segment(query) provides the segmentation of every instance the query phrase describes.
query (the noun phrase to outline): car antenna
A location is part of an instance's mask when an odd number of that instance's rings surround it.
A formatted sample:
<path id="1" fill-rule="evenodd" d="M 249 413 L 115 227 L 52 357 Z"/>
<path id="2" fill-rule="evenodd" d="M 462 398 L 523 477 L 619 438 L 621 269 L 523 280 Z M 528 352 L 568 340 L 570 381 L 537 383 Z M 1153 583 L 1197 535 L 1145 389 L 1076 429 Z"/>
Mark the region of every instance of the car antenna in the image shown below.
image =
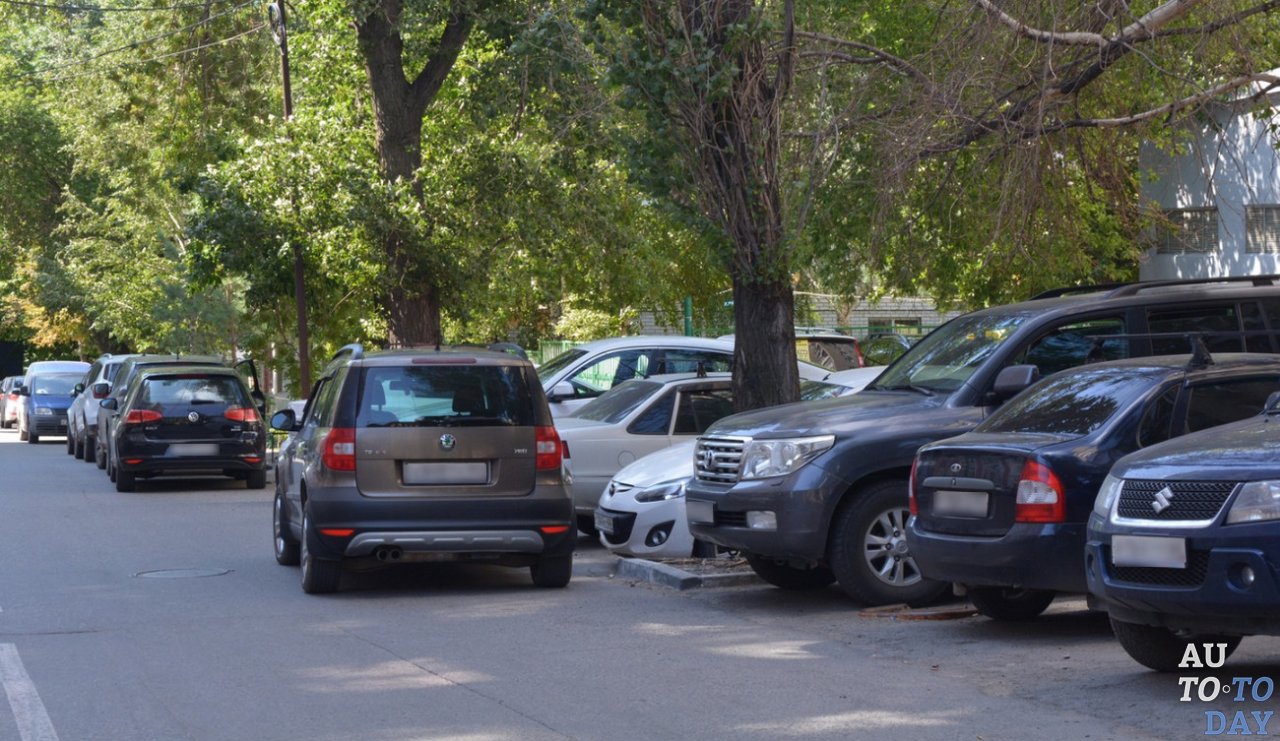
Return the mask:
<path id="1" fill-rule="evenodd" d="M 1188 368 L 1203 368 L 1214 364 L 1215 362 L 1202 336 L 1198 335 L 1187 335 L 1192 347 L 1192 356 L 1187 365 Z"/>

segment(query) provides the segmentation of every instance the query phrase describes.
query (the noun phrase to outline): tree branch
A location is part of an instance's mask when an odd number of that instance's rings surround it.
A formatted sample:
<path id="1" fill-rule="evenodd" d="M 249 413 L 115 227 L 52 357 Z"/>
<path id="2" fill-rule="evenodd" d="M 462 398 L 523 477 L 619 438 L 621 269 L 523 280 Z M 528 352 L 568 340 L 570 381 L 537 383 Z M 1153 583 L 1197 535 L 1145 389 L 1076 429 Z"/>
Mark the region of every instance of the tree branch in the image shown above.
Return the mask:
<path id="1" fill-rule="evenodd" d="M 474 14 L 466 9 L 466 3 L 455 0 L 438 45 L 422 69 L 409 87 L 409 100 L 414 109 L 424 113 L 426 108 L 436 96 L 454 65 L 465 43 L 474 24 L 475 18 Z"/>

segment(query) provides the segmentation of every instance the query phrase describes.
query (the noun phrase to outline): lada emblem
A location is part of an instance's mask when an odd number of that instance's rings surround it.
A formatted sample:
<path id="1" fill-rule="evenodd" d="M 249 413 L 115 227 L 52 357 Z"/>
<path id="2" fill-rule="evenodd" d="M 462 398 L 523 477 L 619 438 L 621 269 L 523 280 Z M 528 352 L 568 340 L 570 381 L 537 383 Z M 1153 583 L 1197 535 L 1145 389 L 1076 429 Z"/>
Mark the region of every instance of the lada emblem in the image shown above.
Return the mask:
<path id="1" fill-rule="evenodd" d="M 199 413 L 195 411 L 190 411 L 187 416 L 187 418 L 191 423 L 195 423 L 199 421 L 200 417 Z"/>
<path id="2" fill-rule="evenodd" d="M 1171 506 L 1171 501 L 1175 496 L 1170 487 L 1166 486 L 1157 492 L 1154 496 L 1151 506 L 1156 514 L 1160 514 Z"/>
<path id="3" fill-rule="evenodd" d="M 456 438 L 452 434 L 446 433 L 440 436 L 439 442 L 441 449 L 446 451 L 450 451 L 454 449 L 456 445 Z"/>

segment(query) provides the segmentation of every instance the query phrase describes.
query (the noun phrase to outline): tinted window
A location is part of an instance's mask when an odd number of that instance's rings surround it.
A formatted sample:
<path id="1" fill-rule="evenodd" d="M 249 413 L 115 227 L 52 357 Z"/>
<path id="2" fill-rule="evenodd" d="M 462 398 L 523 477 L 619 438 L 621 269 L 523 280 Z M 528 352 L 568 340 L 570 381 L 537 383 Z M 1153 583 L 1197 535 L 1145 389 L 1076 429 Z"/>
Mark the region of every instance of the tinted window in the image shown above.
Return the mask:
<path id="1" fill-rule="evenodd" d="M 702 350 L 669 349 L 664 351 L 662 366 L 659 372 L 664 373 L 693 373 L 698 371 L 698 364 L 702 363 L 705 373 L 731 371 L 732 363 L 732 357 L 731 353 Z"/>
<path id="2" fill-rule="evenodd" d="M 1157 396 L 1148 406 L 1139 427 L 1137 443 L 1139 447 L 1144 447 L 1168 440 L 1171 436 L 1171 428 L 1174 414 L 1174 410 L 1180 389 L 1180 385 L 1175 385 Z"/>
<path id="3" fill-rule="evenodd" d="M 1191 347 L 1186 335 L 1193 334 L 1203 334 L 1207 347 L 1213 351 L 1236 352 L 1243 350 L 1239 333 L 1240 322 L 1234 305 L 1183 308 L 1153 308 L 1148 310 L 1148 329 L 1152 335 L 1171 334 L 1176 336 L 1152 338 L 1153 354 L 1190 354 Z"/>
<path id="4" fill-rule="evenodd" d="M 960 387 L 996 350 L 1006 340 L 1035 314 L 1029 313 L 993 314 L 963 316 L 949 322 L 928 335 L 904 354 L 878 381 L 872 388 L 881 389 L 904 388 L 914 386 L 937 391 L 952 391 Z"/>
<path id="5" fill-rule="evenodd" d="M 1013 399 L 975 429 L 987 432 L 1025 432 L 1085 435 L 1101 426 L 1119 411 L 1127 408 L 1148 392 L 1157 379 L 1148 374 L 1135 376 L 1133 369 L 1079 369 L 1038 383 Z"/>
<path id="6" fill-rule="evenodd" d="M 103 381 L 110 383 L 114 382 L 123 365 L 122 363 L 113 363 L 106 366 L 103 376 Z"/>
<path id="7" fill-rule="evenodd" d="M 536 371 L 540 381 L 544 383 L 563 369 L 571 365 L 580 358 L 587 354 L 587 351 L 579 349 L 570 349 L 540 366 Z"/>
<path id="8" fill-rule="evenodd" d="M 195 408 L 207 417 L 219 415 L 228 407 L 252 407 L 243 392 L 241 383 L 236 378 L 222 375 L 206 376 L 184 374 L 172 376 L 155 376 L 144 378 L 131 407 L 137 409 L 150 409 L 169 417 L 182 415 Z"/>
<path id="9" fill-rule="evenodd" d="M 31 394 L 35 396 L 52 396 L 56 395 L 67 396 L 73 392 L 75 385 L 84 377 L 80 372 L 71 374 L 54 374 L 34 376 L 31 380 Z"/>
<path id="10" fill-rule="evenodd" d="M 1113 317 L 1078 321 L 1058 326 L 1035 340 L 1017 362 L 1021 364 L 1036 365 L 1044 376 L 1087 363 L 1127 358 L 1129 354 L 1127 339 L 1107 339 L 1107 335 L 1116 335 L 1125 333 L 1125 326 L 1122 319 Z"/>
<path id="11" fill-rule="evenodd" d="M 1193 386 L 1189 391 L 1187 418 L 1187 432 L 1192 432 L 1254 416 L 1262 411 L 1268 395 L 1280 389 L 1280 378 L 1253 379 L 1228 380 Z"/>
<path id="12" fill-rule="evenodd" d="M 627 429 L 628 433 L 640 435 L 666 435 L 671 428 L 671 421 L 677 393 L 673 388 L 653 402 Z"/>
<path id="13" fill-rule="evenodd" d="M 591 420 L 616 424 L 624 419 L 661 388 L 662 384 L 641 380 L 637 380 L 622 385 L 584 405 L 573 416 Z"/>
<path id="14" fill-rule="evenodd" d="M 1272 338 L 1266 330 L 1266 326 L 1262 315 L 1262 311 L 1257 302 L 1248 301 L 1240 303 L 1241 315 L 1246 333 L 1245 341 L 1248 351 L 1267 353 L 1273 352 Z"/>
<path id="15" fill-rule="evenodd" d="M 340 386 L 336 381 L 335 377 L 328 377 L 320 380 L 313 392 L 312 397 L 304 411 L 305 424 L 314 425 L 331 426 L 332 412 L 337 391 Z"/>
<path id="16" fill-rule="evenodd" d="M 415 365 L 390 367 L 372 367 L 364 369 L 356 422 L 356 427 L 471 426 L 533 426 L 533 403 L 520 366 Z"/>
<path id="17" fill-rule="evenodd" d="M 708 389 L 681 393 L 673 434 L 701 434 L 714 422 L 733 413 L 732 393 L 729 389 L 717 390 Z"/>

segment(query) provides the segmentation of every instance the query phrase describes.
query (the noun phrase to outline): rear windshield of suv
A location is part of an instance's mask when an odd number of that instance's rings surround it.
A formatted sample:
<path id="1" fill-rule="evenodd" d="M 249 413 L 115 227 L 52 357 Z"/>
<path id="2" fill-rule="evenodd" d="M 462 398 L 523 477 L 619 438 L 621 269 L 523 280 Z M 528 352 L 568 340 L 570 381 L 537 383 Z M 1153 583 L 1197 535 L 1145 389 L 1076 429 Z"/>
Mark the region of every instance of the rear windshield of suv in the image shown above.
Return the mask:
<path id="1" fill-rule="evenodd" d="M 1082 436 L 1095 431 L 1120 410 L 1127 409 L 1156 385 L 1163 376 L 1150 373 L 1135 373 L 1134 368 L 1120 369 L 1076 370 L 1047 379 L 1014 398 L 977 427 L 975 431 L 1005 433 L 1015 432 L 1048 433 Z"/>
<path id="2" fill-rule="evenodd" d="M 242 385 L 235 377 L 220 375 L 179 374 L 155 376 L 144 379 L 132 407 L 154 410 L 167 417 L 183 415 L 194 407 L 207 416 L 221 415 L 228 407 L 252 407 L 244 393 Z"/>
<path id="3" fill-rule="evenodd" d="M 356 425 L 362 427 L 513 426 L 531 426 L 535 424 L 533 401 L 522 366 L 435 365 L 409 365 L 364 368 Z"/>

